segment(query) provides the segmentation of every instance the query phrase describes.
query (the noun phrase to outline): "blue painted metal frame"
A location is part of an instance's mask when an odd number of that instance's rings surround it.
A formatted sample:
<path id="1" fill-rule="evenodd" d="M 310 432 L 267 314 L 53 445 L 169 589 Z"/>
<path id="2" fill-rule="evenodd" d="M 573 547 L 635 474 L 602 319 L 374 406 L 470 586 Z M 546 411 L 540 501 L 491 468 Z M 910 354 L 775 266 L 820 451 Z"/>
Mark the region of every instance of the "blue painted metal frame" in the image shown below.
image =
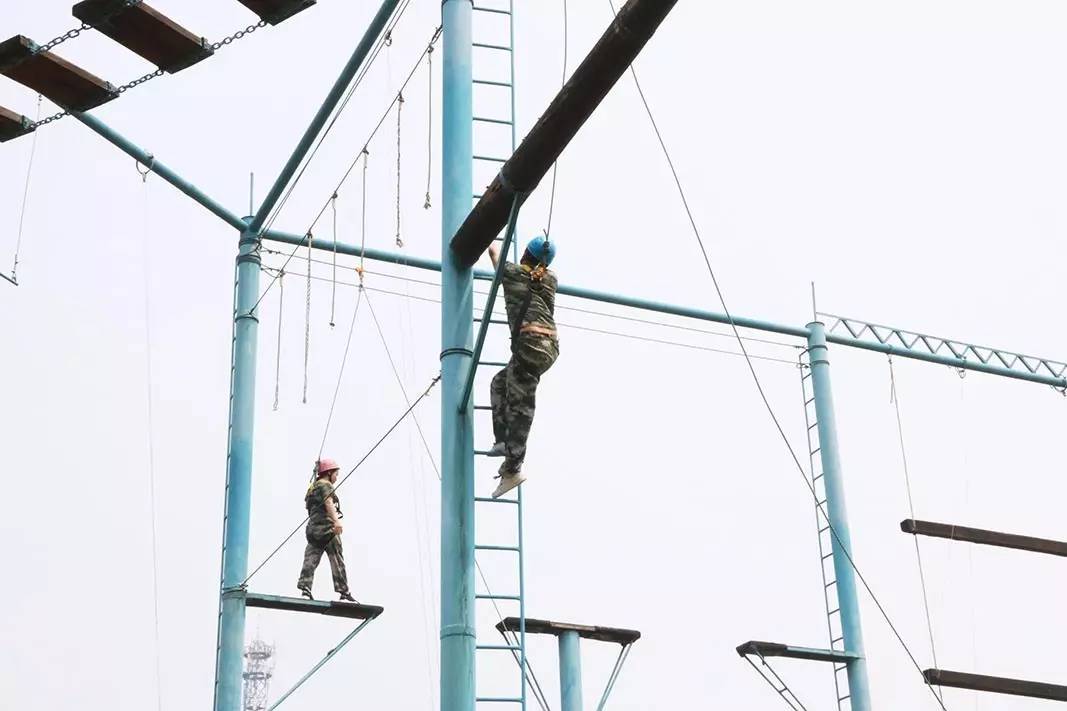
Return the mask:
<path id="1" fill-rule="evenodd" d="M 578 631 L 565 631 L 560 634 L 558 638 L 561 711 L 583 711 L 583 684 L 581 662 L 580 639 Z"/>
<path id="2" fill-rule="evenodd" d="M 375 618 L 371 618 L 363 621 L 336 646 L 328 652 L 322 660 L 321 660 L 274 703 L 266 711 L 273 711 L 277 708 L 286 700 L 342 649 L 362 630 Z"/>
<path id="3" fill-rule="evenodd" d="M 460 413 L 465 412 L 467 407 L 470 403 L 474 382 L 489 327 L 492 322 L 491 317 L 508 257 L 508 249 L 512 244 L 521 203 L 517 195 L 513 201 L 506 234 L 500 252 L 498 264 L 491 285 L 481 320 L 471 360 L 471 365 L 468 372 L 460 401 Z"/>

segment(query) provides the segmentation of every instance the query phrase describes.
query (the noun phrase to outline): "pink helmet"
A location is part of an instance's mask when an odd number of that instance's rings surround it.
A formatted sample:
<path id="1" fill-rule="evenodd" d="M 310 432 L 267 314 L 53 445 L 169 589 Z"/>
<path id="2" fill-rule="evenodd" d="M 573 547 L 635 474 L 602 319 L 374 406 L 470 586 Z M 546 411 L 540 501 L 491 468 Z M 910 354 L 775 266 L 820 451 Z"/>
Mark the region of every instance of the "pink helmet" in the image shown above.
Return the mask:
<path id="1" fill-rule="evenodd" d="M 327 458 L 323 458 L 316 462 L 316 476 L 322 476 L 330 473 L 331 472 L 339 470 L 340 468 L 334 460 Z"/>

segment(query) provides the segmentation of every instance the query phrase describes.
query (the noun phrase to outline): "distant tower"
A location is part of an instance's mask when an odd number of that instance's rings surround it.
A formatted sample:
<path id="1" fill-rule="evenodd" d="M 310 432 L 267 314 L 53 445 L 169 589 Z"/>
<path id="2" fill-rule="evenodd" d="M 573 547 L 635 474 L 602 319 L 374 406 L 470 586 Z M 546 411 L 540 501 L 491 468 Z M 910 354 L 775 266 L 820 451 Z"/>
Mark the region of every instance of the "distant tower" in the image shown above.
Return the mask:
<path id="1" fill-rule="evenodd" d="M 244 656 L 246 661 L 243 675 L 243 711 L 265 711 L 268 707 L 268 698 L 269 686 L 274 670 L 274 646 L 257 639 L 245 648 Z"/>

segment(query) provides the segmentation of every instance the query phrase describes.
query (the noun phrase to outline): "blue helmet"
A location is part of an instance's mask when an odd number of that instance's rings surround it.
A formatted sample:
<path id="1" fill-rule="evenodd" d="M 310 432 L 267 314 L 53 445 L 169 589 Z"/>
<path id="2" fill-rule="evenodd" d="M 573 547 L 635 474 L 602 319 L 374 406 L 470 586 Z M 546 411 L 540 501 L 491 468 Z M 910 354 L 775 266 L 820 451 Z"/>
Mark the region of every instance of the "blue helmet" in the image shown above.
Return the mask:
<path id="1" fill-rule="evenodd" d="M 555 243 L 550 241 L 544 235 L 540 235 L 530 240 L 526 248 L 526 252 L 539 262 L 547 266 L 551 264 L 556 254 L 556 248 Z"/>

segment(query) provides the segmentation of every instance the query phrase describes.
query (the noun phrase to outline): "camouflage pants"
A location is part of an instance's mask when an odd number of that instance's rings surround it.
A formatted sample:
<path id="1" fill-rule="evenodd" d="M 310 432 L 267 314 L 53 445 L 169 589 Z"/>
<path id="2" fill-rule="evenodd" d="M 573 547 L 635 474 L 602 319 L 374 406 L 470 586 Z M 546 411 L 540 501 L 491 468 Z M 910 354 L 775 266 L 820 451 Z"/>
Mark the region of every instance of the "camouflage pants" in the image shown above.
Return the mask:
<path id="1" fill-rule="evenodd" d="M 491 401 L 493 426 L 496 442 L 503 442 L 506 446 L 506 459 L 500 471 L 513 472 L 519 470 L 526 454 L 526 446 L 535 411 L 536 391 L 540 378 L 553 365 L 559 354 L 558 343 L 555 339 L 528 334 L 520 334 L 513 346 L 512 355 L 506 367 L 494 376 L 491 385 Z"/>
<path id="2" fill-rule="evenodd" d="M 309 530 L 307 534 L 307 546 L 305 550 L 304 559 L 298 583 L 298 588 L 311 588 L 315 572 L 321 560 L 323 553 L 327 555 L 332 573 L 335 592 L 344 593 L 349 591 L 346 568 L 343 557 L 343 550 L 340 536 L 330 534 L 330 538 L 316 536 Z"/>

